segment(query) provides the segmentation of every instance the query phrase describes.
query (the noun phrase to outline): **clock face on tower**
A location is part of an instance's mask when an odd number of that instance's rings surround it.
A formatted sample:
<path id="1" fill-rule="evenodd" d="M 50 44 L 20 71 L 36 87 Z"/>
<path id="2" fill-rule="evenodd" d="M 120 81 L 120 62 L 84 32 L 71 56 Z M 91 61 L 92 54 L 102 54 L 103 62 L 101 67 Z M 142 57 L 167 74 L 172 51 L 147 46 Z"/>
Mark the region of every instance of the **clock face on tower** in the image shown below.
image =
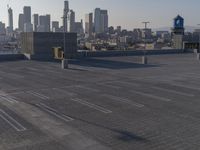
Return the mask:
<path id="1" fill-rule="evenodd" d="M 177 16 L 174 20 L 174 28 L 184 28 L 184 20 L 181 16 Z"/>
<path id="2" fill-rule="evenodd" d="M 176 20 L 176 26 L 180 26 L 181 21 L 180 20 Z"/>

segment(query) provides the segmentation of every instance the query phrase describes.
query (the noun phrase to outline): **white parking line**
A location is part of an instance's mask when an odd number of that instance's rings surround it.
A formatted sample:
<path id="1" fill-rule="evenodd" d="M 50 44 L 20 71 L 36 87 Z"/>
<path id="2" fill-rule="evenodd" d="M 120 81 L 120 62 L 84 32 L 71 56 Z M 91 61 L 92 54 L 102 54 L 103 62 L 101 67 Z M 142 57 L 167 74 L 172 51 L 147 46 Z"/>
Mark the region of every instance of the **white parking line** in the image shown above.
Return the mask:
<path id="1" fill-rule="evenodd" d="M 129 104 L 133 106 L 139 107 L 140 108 L 145 106 L 142 104 L 137 103 L 125 98 L 115 96 L 107 94 L 103 94 L 103 96 L 110 98 L 114 100 L 115 100 L 125 103 Z"/>
<path id="2" fill-rule="evenodd" d="M 187 85 L 180 84 L 178 83 L 173 83 L 171 82 L 167 84 L 175 86 L 180 87 L 181 87 L 189 89 L 196 90 L 200 91 L 200 88 L 198 87 L 191 86 L 187 84 Z"/>
<path id="3" fill-rule="evenodd" d="M 19 132 L 24 131 L 27 129 L 8 114 L 4 111 L 0 109 L 0 117 L 5 121 L 12 127 L 17 131 Z"/>
<path id="4" fill-rule="evenodd" d="M 50 98 L 42 94 L 36 92 L 30 91 L 26 92 L 28 93 L 35 96 L 40 98 L 44 100 L 48 99 Z"/>
<path id="5" fill-rule="evenodd" d="M 122 87 L 118 86 L 111 85 L 108 83 L 98 83 L 99 85 L 109 87 L 115 89 L 120 89 Z"/>
<path id="6" fill-rule="evenodd" d="M 80 85 L 76 85 L 74 86 L 85 90 L 96 92 L 100 92 L 100 90 L 88 87 Z"/>
<path id="7" fill-rule="evenodd" d="M 140 95 L 151 98 L 163 101 L 168 102 L 173 100 L 166 98 L 154 95 L 145 93 L 144 92 L 136 91 L 131 90 L 130 92 Z"/>
<path id="8" fill-rule="evenodd" d="M 66 122 L 73 121 L 74 119 L 70 117 L 63 114 L 58 113 L 56 110 L 42 103 L 38 104 L 35 104 L 43 110 L 58 118 Z"/>
<path id="9" fill-rule="evenodd" d="M 70 92 L 66 90 L 58 88 L 51 88 L 54 90 L 61 92 L 70 96 L 76 96 L 78 94 L 71 92 Z"/>
<path id="10" fill-rule="evenodd" d="M 79 103 L 83 105 L 87 106 L 91 108 L 99 111 L 107 114 L 110 113 L 112 113 L 112 111 L 104 108 L 95 104 L 91 103 L 81 99 L 75 98 L 73 99 L 71 99 L 71 100 Z"/>
<path id="11" fill-rule="evenodd" d="M 167 92 L 176 94 L 190 97 L 194 97 L 196 95 L 192 94 L 184 93 L 179 91 L 167 89 L 159 87 L 151 87 L 157 90 L 159 90 Z"/>
<path id="12" fill-rule="evenodd" d="M 13 98 L 14 97 L 8 96 L 1 96 L 0 94 L 0 99 L 2 99 L 11 103 L 18 103 L 18 101 Z"/>

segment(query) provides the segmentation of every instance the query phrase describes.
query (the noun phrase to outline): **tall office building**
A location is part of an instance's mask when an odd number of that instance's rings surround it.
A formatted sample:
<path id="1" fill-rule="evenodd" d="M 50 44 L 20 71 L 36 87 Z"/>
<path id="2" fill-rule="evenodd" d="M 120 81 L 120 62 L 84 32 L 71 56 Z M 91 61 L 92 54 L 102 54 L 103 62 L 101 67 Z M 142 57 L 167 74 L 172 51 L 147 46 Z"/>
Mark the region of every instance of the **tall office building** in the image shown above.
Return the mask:
<path id="1" fill-rule="evenodd" d="M 0 22 L 0 35 L 5 35 L 6 33 L 5 23 Z"/>
<path id="2" fill-rule="evenodd" d="M 24 16 L 24 23 L 31 23 L 31 7 L 29 6 L 25 6 L 23 10 Z"/>
<path id="3" fill-rule="evenodd" d="M 18 29 L 22 32 L 24 32 L 24 14 L 19 14 L 18 23 Z"/>
<path id="4" fill-rule="evenodd" d="M 33 24 L 31 24 L 31 7 L 29 6 L 24 6 L 23 10 L 24 16 L 24 32 L 32 32 L 33 30 Z"/>
<path id="5" fill-rule="evenodd" d="M 64 5 L 63 18 L 63 23 L 64 31 L 67 32 L 68 28 L 68 20 L 69 6 L 69 2 L 68 1 L 64 1 Z"/>
<path id="6" fill-rule="evenodd" d="M 94 17 L 94 21 L 95 33 L 100 33 L 101 31 L 100 30 L 101 26 L 100 28 L 101 22 L 101 9 L 100 8 L 96 8 L 95 10 Z"/>
<path id="7" fill-rule="evenodd" d="M 39 33 L 40 32 L 50 32 L 50 15 L 41 15 L 40 17 L 39 15 L 39 20 L 37 29 Z"/>
<path id="8" fill-rule="evenodd" d="M 13 10 L 10 8 L 8 8 L 8 28 L 7 29 L 8 33 L 12 33 L 13 31 Z"/>
<path id="9" fill-rule="evenodd" d="M 107 10 L 101 10 L 100 8 L 96 8 L 95 11 L 95 16 L 94 20 L 95 32 L 98 33 L 102 33 L 108 30 L 108 14 Z"/>
<path id="10" fill-rule="evenodd" d="M 59 28 L 60 30 L 59 26 L 59 22 L 57 21 L 52 21 L 52 32 L 59 32 L 60 31 Z"/>
<path id="11" fill-rule="evenodd" d="M 93 29 L 93 14 L 91 13 L 87 14 L 85 16 L 85 34 L 89 37 L 93 36 L 92 35 Z"/>
<path id="12" fill-rule="evenodd" d="M 39 15 L 38 14 L 34 14 L 33 17 L 33 31 L 36 32 L 37 32 L 37 28 L 39 23 Z"/>
<path id="13" fill-rule="evenodd" d="M 69 15 L 69 30 L 67 31 L 71 32 L 75 32 L 75 12 L 72 10 L 70 10 Z"/>
<path id="14" fill-rule="evenodd" d="M 50 14 L 47 14 L 46 17 L 46 32 L 50 32 L 51 30 L 51 18 Z"/>
<path id="15" fill-rule="evenodd" d="M 108 29 L 108 11 L 106 10 L 101 10 L 101 26 L 100 24 L 101 29 L 100 27 L 101 32 L 106 32 Z"/>

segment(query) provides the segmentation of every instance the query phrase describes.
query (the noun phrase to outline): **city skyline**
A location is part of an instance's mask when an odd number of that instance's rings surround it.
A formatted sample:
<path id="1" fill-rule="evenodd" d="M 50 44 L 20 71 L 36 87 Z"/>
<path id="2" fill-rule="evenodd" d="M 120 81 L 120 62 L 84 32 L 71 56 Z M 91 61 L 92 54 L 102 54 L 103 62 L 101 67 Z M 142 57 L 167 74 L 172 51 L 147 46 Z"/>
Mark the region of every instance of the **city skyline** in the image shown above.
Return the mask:
<path id="1" fill-rule="evenodd" d="M 151 22 L 150 27 L 154 28 L 165 27 L 172 27 L 172 19 L 178 14 L 182 15 L 185 19 L 187 25 L 196 26 L 200 21 L 196 20 L 194 16 L 200 12 L 198 8 L 198 4 L 200 4 L 200 2 L 197 2 L 194 0 L 189 1 L 183 0 L 180 3 L 180 0 L 172 0 L 168 1 L 160 0 L 162 1 L 156 0 L 152 1 L 152 3 L 147 2 L 147 0 L 138 1 L 134 0 L 126 0 L 126 3 L 122 3 L 122 1 L 117 2 L 113 0 L 109 0 L 105 2 L 101 0 L 89 0 L 85 1 L 84 7 L 80 0 L 72 0 L 74 1 L 69 1 L 71 10 L 72 8 L 76 13 L 76 20 L 85 19 L 85 14 L 92 12 L 94 12 L 94 9 L 99 7 L 100 8 L 108 10 L 109 18 L 109 26 L 116 26 L 120 25 L 124 28 L 130 29 L 142 27 L 144 26 L 140 23 L 147 20 Z M 2 21 L 8 25 L 8 21 L 7 4 L 13 9 L 14 25 L 15 29 L 17 26 L 19 13 L 23 12 L 23 6 L 31 6 L 32 12 L 32 16 L 34 13 L 38 13 L 42 15 L 47 14 L 51 14 L 52 21 L 57 21 L 62 22 L 61 16 L 63 15 L 63 0 L 56 1 L 56 3 L 53 1 L 43 0 L 42 4 L 39 0 L 21 0 L 17 1 L 7 0 L 3 0 L 2 5 L 1 3 L 0 8 L 2 11 L 0 15 L 0 21 Z M 44 6 L 48 3 L 48 7 Z M 114 2 L 116 4 L 113 6 Z"/>

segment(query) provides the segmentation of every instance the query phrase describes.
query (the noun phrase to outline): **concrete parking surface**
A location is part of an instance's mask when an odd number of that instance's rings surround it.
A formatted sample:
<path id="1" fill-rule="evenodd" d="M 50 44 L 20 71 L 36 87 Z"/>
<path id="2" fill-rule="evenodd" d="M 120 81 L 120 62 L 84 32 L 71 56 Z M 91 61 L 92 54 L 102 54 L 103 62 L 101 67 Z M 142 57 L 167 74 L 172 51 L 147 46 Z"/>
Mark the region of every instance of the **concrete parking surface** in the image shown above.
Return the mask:
<path id="1" fill-rule="evenodd" d="M 26 61 L 12 61 L 0 63 L 0 150 L 197 150 L 200 146 L 200 83 L 200 63 L 193 54 L 175 54 L 171 55 L 163 55 L 149 56 L 149 65 L 144 65 L 140 64 L 141 58 L 137 56 L 97 58 L 91 58 L 79 60 L 72 60 L 68 70 L 61 70 L 61 64 L 52 62 Z"/>

